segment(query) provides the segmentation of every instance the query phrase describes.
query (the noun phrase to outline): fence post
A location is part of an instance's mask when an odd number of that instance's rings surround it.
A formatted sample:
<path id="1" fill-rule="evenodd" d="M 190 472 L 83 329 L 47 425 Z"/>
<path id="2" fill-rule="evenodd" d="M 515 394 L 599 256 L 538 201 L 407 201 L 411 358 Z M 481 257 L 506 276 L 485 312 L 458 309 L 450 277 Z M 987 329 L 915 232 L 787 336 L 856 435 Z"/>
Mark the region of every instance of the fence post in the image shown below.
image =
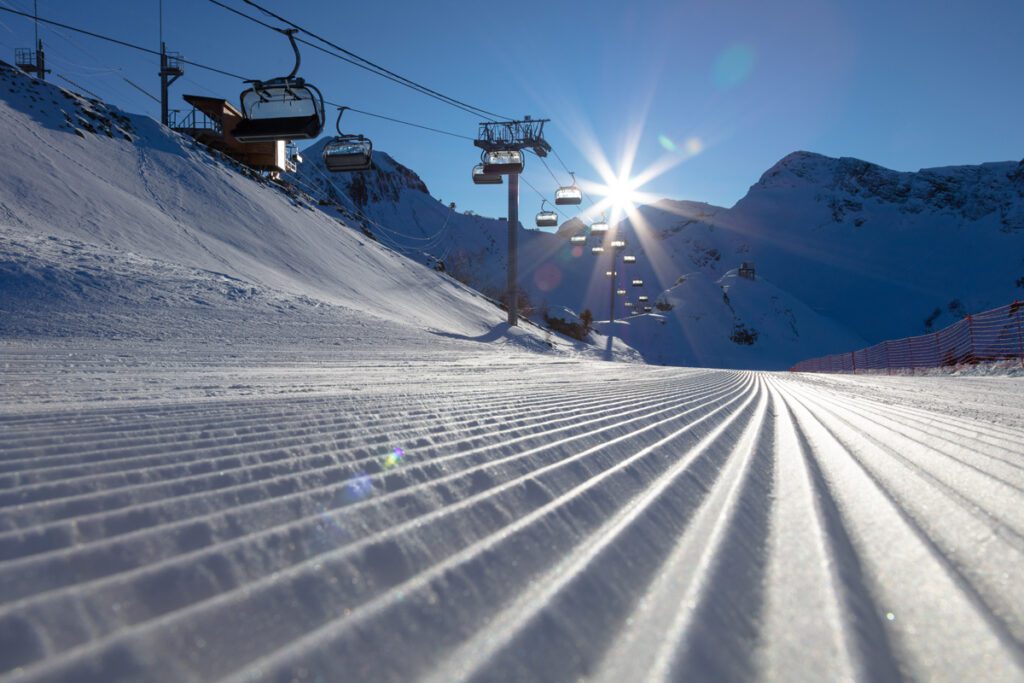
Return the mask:
<path id="1" fill-rule="evenodd" d="M 1011 306 L 1011 310 L 1014 310 L 1016 314 L 1018 334 L 1018 352 L 1021 365 L 1024 368 L 1024 334 L 1022 334 L 1021 313 L 1021 308 L 1024 307 L 1024 302 L 1019 302 L 1015 300 Z"/>
<path id="2" fill-rule="evenodd" d="M 855 352 L 851 351 L 850 355 L 851 359 L 852 370 L 853 374 L 857 374 L 856 361 Z M 1024 358 L 1024 356 L 1021 357 Z"/>
<path id="3" fill-rule="evenodd" d="M 972 315 L 968 314 L 966 317 L 968 330 L 969 346 L 968 357 L 966 362 L 971 363 L 976 361 L 975 346 L 973 331 Z"/>

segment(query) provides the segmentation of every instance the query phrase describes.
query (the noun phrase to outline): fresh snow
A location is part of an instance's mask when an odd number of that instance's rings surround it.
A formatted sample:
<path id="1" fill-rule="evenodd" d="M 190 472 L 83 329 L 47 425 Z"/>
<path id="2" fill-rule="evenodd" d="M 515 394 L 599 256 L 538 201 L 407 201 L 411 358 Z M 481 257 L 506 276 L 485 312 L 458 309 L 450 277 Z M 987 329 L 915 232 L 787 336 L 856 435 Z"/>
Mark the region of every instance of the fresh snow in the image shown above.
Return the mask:
<path id="1" fill-rule="evenodd" d="M 767 680 L 1023 680 L 1024 653 L 1024 377 L 823 376 L 643 365 L 631 346 L 596 335 L 591 344 L 573 343 L 528 324 L 510 331 L 497 307 L 483 295 L 367 237 L 354 217 L 322 211 L 286 188 L 260 183 L 154 124 L 0 69 L 0 152 L 9 163 L 0 199 L 0 681 L 46 681 Z M 616 322 L 617 335 L 641 347 L 662 328 L 732 334 L 737 319 L 756 327 L 767 349 L 836 342 L 853 333 L 829 326 L 766 275 L 753 281 L 699 267 L 664 293 L 682 318 L 651 314 Z M 686 362 L 703 347 L 694 343 L 668 361 Z M 754 364 L 738 345 L 732 362 Z"/>

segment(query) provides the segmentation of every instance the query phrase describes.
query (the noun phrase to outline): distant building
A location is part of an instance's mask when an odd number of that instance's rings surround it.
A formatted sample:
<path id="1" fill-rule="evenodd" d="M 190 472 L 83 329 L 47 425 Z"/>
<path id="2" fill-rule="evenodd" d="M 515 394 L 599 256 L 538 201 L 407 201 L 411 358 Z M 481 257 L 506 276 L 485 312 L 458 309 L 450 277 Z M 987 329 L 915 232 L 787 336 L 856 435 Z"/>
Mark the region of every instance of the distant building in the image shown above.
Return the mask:
<path id="1" fill-rule="evenodd" d="M 755 280 L 756 276 L 754 264 L 751 262 L 742 262 L 739 268 L 738 273 L 739 276 L 750 280 Z"/>
<path id="2" fill-rule="evenodd" d="M 183 99 L 194 107 L 182 117 L 174 116 L 170 123 L 171 128 L 195 139 L 199 142 L 253 169 L 274 174 L 295 171 L 294 163 L 288 158 L 285 141 L 281 140 L 255 143 L 240 143 L 230 133 L 245 116 L 229 102 L 224 99 L 193 95 L 184 95 Z"/>

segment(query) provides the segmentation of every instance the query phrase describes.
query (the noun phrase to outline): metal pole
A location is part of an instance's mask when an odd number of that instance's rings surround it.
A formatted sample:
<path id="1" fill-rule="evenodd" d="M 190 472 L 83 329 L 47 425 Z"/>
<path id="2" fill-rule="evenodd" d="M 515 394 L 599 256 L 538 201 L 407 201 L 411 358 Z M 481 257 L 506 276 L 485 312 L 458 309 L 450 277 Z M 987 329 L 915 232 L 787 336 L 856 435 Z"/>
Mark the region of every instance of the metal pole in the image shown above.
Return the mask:
<path id="1" fill-rule="evenodd" d="M 507 321 L 510 326 L 518 326 L 518 302 L 517 279 L 518 257 L 518 211 L 519 175 L 514 173 L 508 175 L 508 267 L 507 272 L 508 312 Z"/>
<path id="2" fill-rule="evenodd" d="M 167 127 L 169 118 L 168 111 L 168 80 L 166 50 L 165 43 L 161 42 L 160 67 L 161 89 L 161 123 Z"/>
<path id="3" fill-rule="evenodd" d="M 615 298 L 617 274 L 616 269 L 616 258 L 615 251 L 613 248 L 611 251 L 610 301 L 609 314 L 609 336 L 613 336 L 612 327 L 614 320 Z"/>

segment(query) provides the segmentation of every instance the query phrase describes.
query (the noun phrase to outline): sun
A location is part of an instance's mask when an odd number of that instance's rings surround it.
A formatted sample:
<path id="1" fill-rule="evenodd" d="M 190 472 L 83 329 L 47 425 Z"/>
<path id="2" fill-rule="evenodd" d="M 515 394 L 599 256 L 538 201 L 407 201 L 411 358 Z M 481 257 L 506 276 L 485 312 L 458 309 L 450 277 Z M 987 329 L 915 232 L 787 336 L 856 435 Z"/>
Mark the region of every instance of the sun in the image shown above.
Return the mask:
<path id="1" fill-rule="evenodd" d="M 619 177 L 607 184 L 605 197 L 613 214 L 619 216 L 630 215 L 636 208 L 636 204 L 642 200 L 642 193 L 638 192 L 639 184 L 635 178 Z"/>

